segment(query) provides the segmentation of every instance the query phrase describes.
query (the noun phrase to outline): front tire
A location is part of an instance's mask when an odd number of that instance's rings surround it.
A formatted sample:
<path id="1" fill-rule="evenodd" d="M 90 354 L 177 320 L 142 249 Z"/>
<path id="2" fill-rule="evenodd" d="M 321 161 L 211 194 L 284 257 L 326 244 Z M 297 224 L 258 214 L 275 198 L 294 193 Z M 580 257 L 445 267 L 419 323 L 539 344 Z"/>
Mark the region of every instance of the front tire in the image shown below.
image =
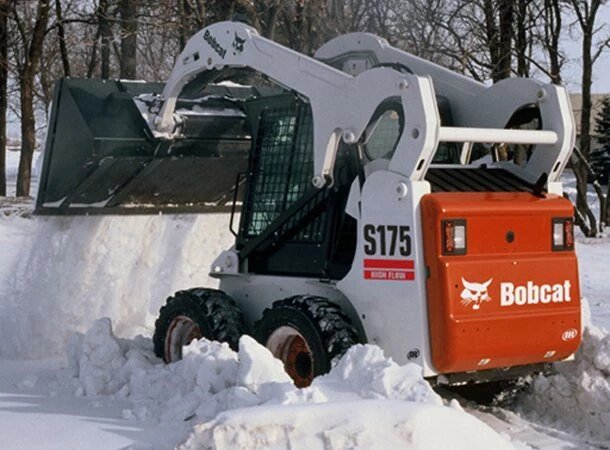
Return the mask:
<path id="1" fill-rule="evenodd" d="M 167 363 L 174 362 L 182 358 L 182 348 L 194 340 L 204 338 L 211 340 L 228 343 L 232 349 L 237 350 L 240 337 L 245 333 L 245 328 L 242 315 L 232 298 L 223 292 L 218 290 L 202 288 L 197 288 L 178 292 L 167 300 L 166 305 L 161 308 L 155 324 L 155 331 L 153 339 L 155 353 Z"/>
<path id="2" fill-rule="evenodd" d="M 265 310 L 262 317 L 255 325 L 254 337 L 269 349 L 273 355 L 284 363 L 285 370 L 299 388 L 309 386 L 315 377 L 327 373 L 331 368 L 331 364 L 334 359 L 341 356 L 353 345 L 359 343 L 358 333 L 347 316 L 342 312 L 339 306 L 322 297 L 310 296 L 296 296 L 274 302 L 272 307 Z"/>

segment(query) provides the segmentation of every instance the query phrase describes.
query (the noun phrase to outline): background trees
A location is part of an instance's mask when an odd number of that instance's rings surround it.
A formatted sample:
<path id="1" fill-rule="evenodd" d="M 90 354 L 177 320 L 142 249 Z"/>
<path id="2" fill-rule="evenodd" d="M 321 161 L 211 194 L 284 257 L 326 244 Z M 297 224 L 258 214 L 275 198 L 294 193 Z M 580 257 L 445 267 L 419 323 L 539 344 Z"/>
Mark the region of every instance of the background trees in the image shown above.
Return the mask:
<path id="1" fill-rule="evenodd" d="M 601 101 L 600 111 L 598 115 L 595 120 L 595 130 L 598 140 L 601 144 L 610 145 L 610 97 L 604 97 Z"/>
<path id="2" fill-rule="evenodd" d="M 8 14 L 9 10 L 8 0 L 0 0 L 0 196 L 6 196 L 6 169 L 5 165 L 7 137 L 7 122 L 6 113 L 8 105 L 7 97 L 8 69 L 7 61 L 8 49 Z"/>
<path id="3" fill-rule="evenodd" d="M 591 135 L 591 84 L 594 64 L 608 48 L 610 32 L 598 17 L 607 0 L 211 0 L 0 0 L 0 195 L 5 195 L 4 160 L 7 112 L 21 123 L 22 148 L 17 195 L 28 195 L 33 151 L 40 143 L 35 132 L 44 128 L 55 82 L 60 77 L 142 78 L 150 81 L 165 80 L 181 48 L 194 32 L 210 23 L 237 17 L 252 24 L 261 34 L 310 55 L 324 42 L 336 35 L 354 31 L 368 31 L 384 37 L 392 44 L 482 81 L 497 81 L 512 76 L 533 76 L 542 80 L 560 83 L 566 57 L 561 44 L 569 37 L 580 40 L 582 57 L 582 86 L 583 102 L 579 146 L 582 156 L 582 162 L 575 161 L 574 166 L 578 179 L 579 194 L 576 201 L 583 230 L 590 235 L 598 233 L 608 220 L 595 217 L 588 208 L 585 194 Z"/>

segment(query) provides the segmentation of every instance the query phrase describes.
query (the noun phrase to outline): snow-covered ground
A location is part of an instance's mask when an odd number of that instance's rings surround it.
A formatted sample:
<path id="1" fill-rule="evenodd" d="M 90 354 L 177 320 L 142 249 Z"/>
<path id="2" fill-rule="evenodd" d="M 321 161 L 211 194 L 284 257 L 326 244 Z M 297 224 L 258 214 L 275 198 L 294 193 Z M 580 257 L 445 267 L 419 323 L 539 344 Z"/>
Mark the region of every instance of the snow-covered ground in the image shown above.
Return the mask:
<path id="1" fill-rule="evenodd" d="M 180 362 L 165 366 L 153 355 L 150 337 L 155 316 L 164 299 L 176 289 L 215 283 L 206 274 L 214 255 L 231 244 L 227 216 L 53 217 L 31 217 L 31 203 L 0 200 L 0 435 L 3 449 L 42 448 L 303 448 L 495 448 L 610 448 L 610 336 L 610 296 L 608 292 L 610 269 L 610 239 L 578 240 L 582 292 L 589 302 L 592 321 L 575 364 L 558 368 L 557 375 L 536 378 L 511 406 L 485 407 L 434 392 L 414 365 L 398 366 L 374 346 L 358 346 L 350 350 L 329 375 L 317 379 L 310 388 L 299 390 L 290 383 L 279 362 L 253 340 L 244 336 L 236 353 L 224 345 L 202 341 L 191 345 Z M 16 154 L 9 154 L 9 174 L 16 174 Z"/>
<path id="2" fill-rule="evenodd" d="M 6 160 L 7 192 L 8 197 L 15 196 L 17 175 L 18 171 L 20 152 L 15 150 L 14 148 L 9 148 L 6 154 Z M 33 168 L 32 187 L 35 189 L 37 185 L 38 163 L 43 161 L 39 160 L 40 152 L 36 152 L 33 159 Z M 31 193 L 34 194 L 34 189 Z"/>

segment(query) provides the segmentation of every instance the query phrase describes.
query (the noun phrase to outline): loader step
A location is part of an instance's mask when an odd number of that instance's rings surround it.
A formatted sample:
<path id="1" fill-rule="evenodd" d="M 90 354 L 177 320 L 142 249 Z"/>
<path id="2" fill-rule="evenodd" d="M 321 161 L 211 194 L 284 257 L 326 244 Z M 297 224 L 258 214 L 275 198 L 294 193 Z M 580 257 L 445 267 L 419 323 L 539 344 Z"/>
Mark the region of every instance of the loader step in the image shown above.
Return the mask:
<path id="1" fill-rule="evenodd" d="M 475 168 L 454 167 L 450 168 L 439 168 L 431 167 L 426 174 L 426 179 L 431 185 L 431 192 L 533 192 L 533 185 L 516 176 L 504 169 L 483 167 Z"/>

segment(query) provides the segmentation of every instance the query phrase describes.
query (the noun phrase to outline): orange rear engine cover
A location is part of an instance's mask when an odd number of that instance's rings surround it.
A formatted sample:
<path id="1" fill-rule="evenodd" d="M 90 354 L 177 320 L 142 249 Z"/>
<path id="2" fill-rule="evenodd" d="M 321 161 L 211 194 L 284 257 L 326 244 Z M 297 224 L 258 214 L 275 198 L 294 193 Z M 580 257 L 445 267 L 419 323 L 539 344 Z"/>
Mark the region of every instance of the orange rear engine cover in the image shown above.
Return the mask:
<path id="1" fill-rule="evenodd" d="M 462 372 L 561 360 L 576 352 L 581 340 L 580 294 L 577 261 L 575 251 L 552 251 L 552 218 L 572 218 L 574 209 L 567 199 L 550 194 L 543 198 L 527 193 L 460 193 L 449 192 L 428 194 L 422 200 L 425 259 L 429 272 L 427 283 L 429 322 L 433 365 L 441 373 Z M 466 253 L 462 255 L 443 255 L 442 222 L 448 219 L 464 219 L 466 223 Z"/>

